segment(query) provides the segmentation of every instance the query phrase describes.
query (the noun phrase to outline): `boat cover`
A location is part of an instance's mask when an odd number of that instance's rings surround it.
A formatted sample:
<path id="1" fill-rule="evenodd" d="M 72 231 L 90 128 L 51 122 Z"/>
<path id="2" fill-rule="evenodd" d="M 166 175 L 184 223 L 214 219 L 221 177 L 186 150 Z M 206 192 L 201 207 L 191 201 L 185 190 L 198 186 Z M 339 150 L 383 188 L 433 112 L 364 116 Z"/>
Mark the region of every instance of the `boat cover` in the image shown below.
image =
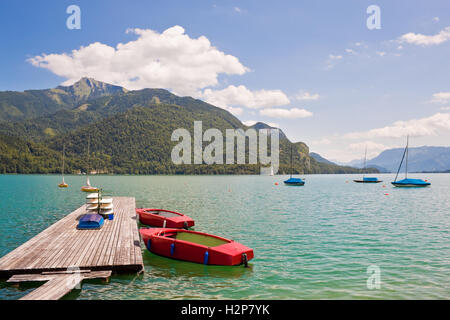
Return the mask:
<path id="1" fill-rule="evenodd" d="M 404 179 L 402 180 L 401 180 L 393 182 L 393 183 L 401 185 L 403 184 L 406 185 L 418 185 L 423 186 L 432 184 L 421 179 Z"/>
<path id="2" fill-rule="evenodd" d="M 378 181 L 378 178 L 374 177 L 365 177 L 364 176 L 363 181 Z"/>
<path id="3" fill-rule="evenodd" d="M 99 229 L 103 226 L 104 222 L 104 219 L 101 215 L 97 214 L 86 214 L 80 219 L 78 224 L 77 229 Z"/>
<path id="4" fill-rule="evenodd" d="M 297 184 L 304 183 L 304 181 L 302 179 L 298 178 L 289 178 L 288 180 L 284 181 L 285 183 L 290 184 Z"/>

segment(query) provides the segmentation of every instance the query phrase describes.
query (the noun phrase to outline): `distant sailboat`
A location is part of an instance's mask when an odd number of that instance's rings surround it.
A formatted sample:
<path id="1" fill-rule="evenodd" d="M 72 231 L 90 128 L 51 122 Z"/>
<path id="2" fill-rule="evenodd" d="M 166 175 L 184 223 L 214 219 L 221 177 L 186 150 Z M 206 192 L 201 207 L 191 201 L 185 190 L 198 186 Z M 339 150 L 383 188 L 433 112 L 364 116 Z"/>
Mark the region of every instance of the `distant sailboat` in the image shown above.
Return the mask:
<path id="1" fill-rule="evenodd" d="M 286 185 L 297 186 L 303 186 L 305 183 L 305 181 L 299 178 L 293 178 L 292 175 L 292 144 L 291 147 L 291 157 L 290 162 L 291 170 L 290 177 L 289 179 L 284 181 L 284 182 Z"/>
<path id="2" fill-rule="evenodd" d="M 378 183 L 382 182 L 382 181 L 375 177 L 365 177 L 364 173 L 366 169 L 366 163 L 367 151 L 367 147 L 366 145 L 365 152 L 364 161 L 362 170 L 363 174 L 362 180 L 355 179 L 354 182 L 359 183 Z"/>
<path id="3" fill-rule="evenodd" d="M 65 156 L 65 144 L 63 144 L 63 154 L 62 171 L 62 183 L 61 183 L 57 186 L 60 188 L 66 188 L 69 186 L 67 185 L 69 184 L 65 183 L 64 178 L 64 172 Z"/>
<path id="4" fill-rule="evenodd" d="M 88 142 L 88 155 L 87 159 L 88 161 L 88 165 L 86 175 L 87 179 L 86 184 L 86 186 L 81 187 L 81 191 L 86 192 L 90 192 L 90 193 L 94 192 L 98 192 L 99 190 L 98 188 L 91 186 L 89 178 L 90 164 L 90 137 L 89 135 Z"/>
<path id="5" fill-rule="evenodd" d="M 426 187 L 430 185 L 432 184 L 428 182 L 421 179 L 410 179 L 407 177 L 408 171 L 408 154 L 409 140 L 409 136 L 407 136 L 407 142 L 397 173 L 394 182 L 392 182 L 393 185 L 397 187 Z M 405 179 L 397 181 L 397 178 L 403 162 L 406 154 L 405 169 Z"/>

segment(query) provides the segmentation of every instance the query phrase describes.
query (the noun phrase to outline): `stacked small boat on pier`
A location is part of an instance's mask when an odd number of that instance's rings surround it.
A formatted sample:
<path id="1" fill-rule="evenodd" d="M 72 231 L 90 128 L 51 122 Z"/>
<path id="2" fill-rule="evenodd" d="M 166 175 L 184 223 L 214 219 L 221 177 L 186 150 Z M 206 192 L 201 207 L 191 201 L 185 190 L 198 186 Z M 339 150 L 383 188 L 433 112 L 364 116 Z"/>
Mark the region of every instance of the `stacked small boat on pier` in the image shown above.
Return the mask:
<path id="1" fill-rule="evenodd" d="M 105 219 L 113 220 L 114 216 L 114 208 L 113 203 L 111 197 L 103 197 L 101 189 L 97 192 L 88 194 L 86 198 L 86 214 L 79 220 L 78 229 L 98 229 L 102 227 Z"/>

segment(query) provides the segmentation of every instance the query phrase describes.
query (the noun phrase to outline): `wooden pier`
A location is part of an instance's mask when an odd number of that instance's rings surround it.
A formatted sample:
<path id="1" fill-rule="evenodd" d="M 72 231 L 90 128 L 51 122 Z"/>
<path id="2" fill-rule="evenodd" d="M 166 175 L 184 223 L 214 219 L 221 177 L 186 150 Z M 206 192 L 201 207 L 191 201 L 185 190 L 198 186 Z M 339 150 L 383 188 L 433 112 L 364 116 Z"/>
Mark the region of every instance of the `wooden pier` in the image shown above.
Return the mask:
<path id="1" fill-rule="evenodd" d="M 135 199 L 126 197 L 113 197 L 115 211 L 114 220 L 105 220 L 104 226 L 98 230 L 80 230 L 76 229 L 79 220 L 86 212 L 86 204 L 79 208 L 0 259 L 0 278 L 10 277 L 8 282 L 17 283 L 24 281 L 47 281 L 44 285 L 29 294 L 21 299 L 58 299 L 68 293 L 84 279 L 97 278 L 108 280 L 111 273 L 139 273 L 143 271 L 143 261 L 135 207 Z"/>

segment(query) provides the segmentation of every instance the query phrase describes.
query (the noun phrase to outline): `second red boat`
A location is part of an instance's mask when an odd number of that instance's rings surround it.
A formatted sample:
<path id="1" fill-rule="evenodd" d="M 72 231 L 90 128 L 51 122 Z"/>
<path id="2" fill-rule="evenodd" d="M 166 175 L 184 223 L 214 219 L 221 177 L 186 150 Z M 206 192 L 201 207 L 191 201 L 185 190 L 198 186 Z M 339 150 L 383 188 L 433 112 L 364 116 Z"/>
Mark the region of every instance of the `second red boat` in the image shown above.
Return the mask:
<path id="1" fill-rule="evenodd" d="M 211 265 L 233 266 L 242 264 L 246 265 L 254 256 L 253 250 L 235 241 L 217 236 L 200 232 L 179 229 L 161 228 L 141 228 L 140 233 L 145 244 L 148 250 L 153 253 L 170 258 L 204 264 Z"/>
<path id="2" fill-rule="evenodd" d="M 161 209 L 147 208 L 142 209 L 136 209 L 137 214 L 139 215 L 139 219 L 141 223 L 150 226 L 156 227 L 177 228 L 182 228 L 187 229 L 195 225 L 195 223 L 193 219 L 183 214 L 178 212 Z"/>

